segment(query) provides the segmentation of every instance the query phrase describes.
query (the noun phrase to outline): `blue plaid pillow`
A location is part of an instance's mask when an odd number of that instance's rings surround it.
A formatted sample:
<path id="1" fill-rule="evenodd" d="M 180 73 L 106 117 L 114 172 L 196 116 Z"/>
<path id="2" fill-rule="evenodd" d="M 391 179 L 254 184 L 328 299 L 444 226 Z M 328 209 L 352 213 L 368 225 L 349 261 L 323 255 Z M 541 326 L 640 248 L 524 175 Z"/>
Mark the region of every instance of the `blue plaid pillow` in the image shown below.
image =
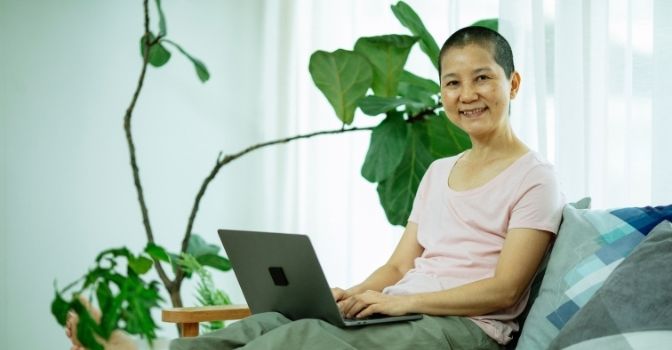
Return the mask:
<path id="1" fill-rule="evenodd" d="M 624 260 L 657 224 L 664 220 L 672 220 L 672 205 L 657 207 L 627 208 L 608 210 L 577 209 L 567 205 L 563 211 L 563 221 L 538 295 L 533 304 L 523 330 L 517 349 L 545 349 L 569 320 L 596 292 L 615 268 Z"/>

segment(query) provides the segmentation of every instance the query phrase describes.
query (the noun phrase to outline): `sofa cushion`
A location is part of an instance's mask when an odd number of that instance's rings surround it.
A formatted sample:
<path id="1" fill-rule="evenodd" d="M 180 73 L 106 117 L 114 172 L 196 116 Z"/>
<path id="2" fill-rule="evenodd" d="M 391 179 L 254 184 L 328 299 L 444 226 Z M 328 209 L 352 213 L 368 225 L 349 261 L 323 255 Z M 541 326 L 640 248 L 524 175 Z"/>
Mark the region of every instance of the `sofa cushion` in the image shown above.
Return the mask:
<path id="1" fill-rule="evenodd" d="M 669 266 L 672 259 L 672 224 L 668 221 L 662 221 L 647 237 L 613 272 L 586 305 L 568 322 L 551 344 L 550 349 L 583 348 L 593 350 L 596 343 L 600 342 L 610 349 L 628 349 L 645 340 L 648 346 L 637 348 L 657 349 L 670 345 L 669 339 L 672 334 L 672 294 L 669 289 L 672 285 L 672 273 Z"/>
<path id="2" fill-rule="evenodd" d="M 595 293 L 602 285 L 611 272 L 620 264 L 657 224 L 666 219 L 672 221 L 672 205 L 663 207 L 626 208 L 610 210 L 577 209 L 569 205 L 563 209 L 563 219 L 541 286 L 538 297 L 534 301 L 524 325 L 517 349 L 546 349 L 568 321 Z"/>

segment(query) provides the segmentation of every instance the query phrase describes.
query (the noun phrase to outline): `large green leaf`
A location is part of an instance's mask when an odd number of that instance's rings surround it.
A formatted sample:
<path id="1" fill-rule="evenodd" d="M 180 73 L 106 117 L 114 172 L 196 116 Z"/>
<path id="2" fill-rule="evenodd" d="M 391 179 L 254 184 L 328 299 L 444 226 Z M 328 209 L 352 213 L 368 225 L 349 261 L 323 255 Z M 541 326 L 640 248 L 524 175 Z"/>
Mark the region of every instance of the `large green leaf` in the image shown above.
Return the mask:
<path id="1" fill-rule="evenodd" d="M 394 173 L 404 155 L 408 131 L 408 127 L 406 122 L 400 113 L 390 112 L 386 118 L 377 126 L 372 131 L 370 144 L 361 171 L 362 176 L 370 182 L 379 182 L 384 180 Z"/>
<path id="2" fill-rule="evenodd" d="M 436 158 L 446 157 L 455 155 L 471 147 L 471 142 L 468 135 L 449 120 L 442 110 L 437 116 L 432 116 L 426 120 L 430 142 L 430 149 L 433 157 Z"/>
<path id="3" fill-rule="evenodd" d="M 117 327 L 119 321 L 121 317 L 123 300 L 121 295 L 114 296 L 111 290 L 105 283 L 101 283 L 101 286 L 107 286 L 105 287 L 99 287 L 96 293 L 98 298 L 98 302 L 101 308 L 102 313 L 100 322 L 101 334 L 103 337 L 107 339 Z M 106 298 L 106 302 L 101 301 L 101 297 Z"/>
<path id="4" fill-rule="evenodd" d="M 106 256 L 107 255 L 111 255 L 116 258 L 117 257 L 121 256 L 125 257 L 129 257 L 131 254 L 127 247 L 121 247 L 119 248 L 113 248 L 107 249 L 99 253 L 95 260 L 96 262 L 100 262 L 102 258 Z"/>
<path id="5" fill-rule="evenodd" d="M 363 112 L 368 115 L 373 116 L 385 113 L 395 110 L 399 106 L 404 105 L 416 107 L 420 108 L 424 107 L 424 104 L 415 101 L 411 99 L 392 97 L 382 97 L 374 95 L 368 95 L 358 101 L 358 105 Z"/>
<path id="6" fill-rule="evenodd" d="M 413 201 L 422 177 L 433 160 L 433 158 L 428 148 L 428 137 L 425 123 L 418 122 L 412 124 L 408 135 L 404 157 L 392 176 L 379 183 L 377 189 L 381 203 L 383 207 L 388 220 L 391 224 L 398 225 L 405 225 L 412 208 Z"/>
<path id="7" fill-rule="evenodd" d="M 417 38 L 404 35 L 383 35 L 385 36 L 367 37 L 363 37 L 357 40 L 354 50 L 367 58 L 373 67 L 373 76 L 372 89 L 376 95 L 386 97 L 391 97 L 396 95 L 398 83 L 408 56 L 413 45 L 417 42 Z"/>
<path id="8" fill-rule="evenodd" d="M 204 266 L 208 266 L 222 271 L 227 271 L 231 269 L 231 265 L 228 259 L 218 255 L 214 254 L 205 254 L 207 255 L 202 255 L 196 258 L 199 263 Z"/>
<path id="9" fill-rule="evenodd" d="M 58 291 L 55 291 L 55 296 L 52 302 L 51 307 L 51 312 L 61 326 L 65 326 L 67 318 L 67 314 L 70 308 L 69 303 L 65 301 Z"/>
<path id="10" fill-rule="evenodd" d="M 152 260 L 144 256 L 140 256 L 136 258 L 134 257 L 130 257 L 128 263 L 129 266 L 136 274 L 141 275 L 149 271 L 153 264 Z"/>
<path id="11" fill-rule="evenodd" d="M 402 1 L 399 1 L 396 5 L 392 5 L 391 8 L 394 14 L 401 23 L 403 25 L 410 30 L 412 34 L 420 39 L 420 47 L 422 51 L 426 53 L 433 65 L 438 69 L 439 48 L 436 42 L 426 28 L 417 14 L 409 5 Z"/>
<path id="12" fill-rule="evenodd" d="M 405 104 L 407 113 L 412 116 L 414 116 L 426 110 L 433 110 L 439 107 L 437 101 L 439 96 L 427 92 L 414 86 L 400 83 L 399 91 L 399 95 L 402 96 L 404 101 L 408 101 L 410 102 Z"/>
<path id="13" fill-rule="evenodd" d="M 425 79 L 407 71 L 404 71 L 401 76 L 398 88 L 398 95 L 408 100 L 414 101 L 416 103 L 407 104 L 406 107 L 407 111 L 412 115 L 418 114 L 422 111 L 430 109 L 434 109 L 438 107 L 439 85 L 435 82 L 429 79 Z"/>
<path id="14" fill-rule="evenodd" d="M 162 40 L 162 42 L 168 43 L 172 45 L 180 51 L 185 57 L 191 61 L 194 66 L 195 70 L 200 81 L 204 83 L 209 80 L 210 74 L 205 65 L 202 61 L 194 57 L 181 47 L 181 46 L 174 42 L 169 40 Z"/>
<path id="15" fill-rule="evenodd" d="M 153 258 L 160 261 L 169 262 L 170 258 L 166 250 L 162 247 L 154 243 L 149 242 L 145 248 L 145 252 L 147 253 Z"/>
<path id="16" fill-rule="evenodd" d="M 94 334 L 100 334 L 99 326 L 92 317 L 84 305 L 77 298 L 72 301 L 71 306 L 77 314 L 79 318 L 77 326 L 77 338 L 87 349 L 96 350 L 103 350 L 103 346 L 96 341 Z"/>
<path id="17" fill-rule="evenodd" d="M 159 41 L 151 46 L 149 50 L 148 61 L 152 66 L 156 67 L 160 67 L 166 64 L 169 60 L 172 54 L 162 45 L 162 41 Z M 142 35 L 140 42 L 141 54 L 143 58 L 146 51 L 146 41 L 147 35 Z M 156 37 L 151 33 L 149 33 L 149 42 L 153 41 Z"/>
<path id="18" fill-rule="evenodd" d="M 420 77 L 408 71 L 404 70 L 401 75 L 400 80 L 400 84 L 403 83 L 415 87 L 433 94 L 440 94 L 440 87 L 438 83 L 430 79 Z"/>
<path id="19" fill-rule="evenodd" d="M 372 68 L 368 61 L 358 53 L 340 49 L 333 52 L 317 51 L 310 56 L 309 70 L 314 83 L 326 97 L 334 109 L 338 118 L 344 123 L 350 125 L 353 121 L 357 101 L 364 96 L 371 85 L 373 77 Z"/>
<path id="20" fill-rule="evenodd" d="M 487 28 L 496 31 L 498 31 L 498 19 L 496 18 L 491 18 L 489 19 L 483 19 L 476 22 L 471 25 L 474 26 L 479 26 Z"/>
<path id="21" fill-rule="evenodd" d="M 199 256 L 211 254 L 212 255 L 217 255 L 220 249 L 218 245 L 208 243 L 198 234 L 193 233 L 190 237 L 186 253 L 190 254 L 194 257 L 198 258 Z"/>
<path id="22" fill-rule="evenodd" d="M 112 302 L 113 300 L 113 294 L 109 286 L 106 282 L 98 283 L 96 290 L 96 296 L 101 310 L 107 310 Z"/>

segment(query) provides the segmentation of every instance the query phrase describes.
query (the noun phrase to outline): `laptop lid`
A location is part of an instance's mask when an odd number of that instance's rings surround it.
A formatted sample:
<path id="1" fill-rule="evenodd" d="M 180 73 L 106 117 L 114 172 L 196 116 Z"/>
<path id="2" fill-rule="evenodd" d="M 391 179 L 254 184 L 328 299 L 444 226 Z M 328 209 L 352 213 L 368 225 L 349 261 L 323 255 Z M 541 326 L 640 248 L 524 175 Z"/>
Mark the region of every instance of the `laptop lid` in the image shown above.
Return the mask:
<path id="1" fill-rule="evenodd" d="M 358 325 L 418 319 L 421 315 L 410 315 L 395 317 L 378 317 L 367 320 L 350 320 L 344 321 L 334 300 L 329 286 L 308 236 L 304 235 L 259 232 L 222 229 L 218 231 L 219 235 L 245 298 L 253 314 L 272 311 L 279 312 L 293 320 L 307 318 L 321 319 L 339 326 Z"/>

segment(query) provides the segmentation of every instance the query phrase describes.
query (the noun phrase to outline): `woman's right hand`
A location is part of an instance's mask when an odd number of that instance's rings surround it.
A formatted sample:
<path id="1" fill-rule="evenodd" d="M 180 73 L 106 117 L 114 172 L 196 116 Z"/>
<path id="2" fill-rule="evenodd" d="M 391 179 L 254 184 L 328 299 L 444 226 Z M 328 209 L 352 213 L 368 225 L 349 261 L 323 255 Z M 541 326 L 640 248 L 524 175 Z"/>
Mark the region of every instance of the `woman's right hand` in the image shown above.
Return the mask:
<path id="1" fill-rule="evenodd" d="M 334 298 L 342 315 L 347 318 L 353 318 L 361 311 L 369 305 L 360 301 L 358 297 L 358 287 L 354 287 L 346 290 L 336 287 L 331 289 Z"/>
<path id="2" fill-rule="evenodd" d="M 342 289 L 343 288 L 335 287 L 333 288 L 331 288 L 332 295 L 334 299 L 337 303 L 342 300 L 348 298 L 347 291 Z"/>
<path id="3" fill-rule="evenodd" d="M 352 297 L 356 294 L 350 289 L 346 290 L 338 287 L 333 287 L 335 288 L 331 288 L 332 296 L 333 296 L 342 315 L 347 315 L 352 307 L 353 301 Z"/>

